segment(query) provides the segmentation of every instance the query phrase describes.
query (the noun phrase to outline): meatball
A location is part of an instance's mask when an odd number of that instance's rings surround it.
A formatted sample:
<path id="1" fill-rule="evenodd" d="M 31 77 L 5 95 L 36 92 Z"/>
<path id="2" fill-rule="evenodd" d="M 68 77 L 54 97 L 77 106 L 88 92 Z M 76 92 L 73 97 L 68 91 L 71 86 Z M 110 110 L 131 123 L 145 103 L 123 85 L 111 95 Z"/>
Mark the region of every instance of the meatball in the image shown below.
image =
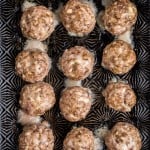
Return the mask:
<path id="1" fill-rule="evenodd" d="M 142 143 L 141 140 L 140 135 L 138 129 L 131 124 L 123 122 L 119 122 L 110 130 L 112 131 L 109 131 L 105 138 L 105 143 L 108 149 L 113 150 L 140 150 L 141 148 Z"/>
<path id="2" fill-rule="evenodd" d="M 66 150 L 93 150 L 94 148 L 94 137 L 92 131 L 91 131 L 88 129 L 84 127 L 77 127 L 79 128 L 75 128 L 70 131 L 67 135 L 63 143 L 63 149 Z"/>
<path id="3" fill-rule="evenodd" d="M 60 59 L 60 68 L 63 72 L 65 76 L 66 76 L 70 79 L 75 80 L 82 80 L 89 76 L 90 73 L 92 72 L 94 64 L 94 55 L 85 48 L 81 46 L 76 46 L 69 49 L 66 49 L 61 58 Z"/>
<path id="4" fill-rule="evenodd" d="M 42 41 L 49 37 L 53 31 L 54 31 L 55 26 L 54 23 L 54 15 L 50 10 L 43 6 L 32 6 L 23 12 L 23 15 L 22 15 L 20 24 L 21 30 L 23 34 L 26 38 L 32 39 L 36 39 L 40 41 Z"/>
<path id="5" fill-rule="evenodd" d="M 50 59 L 46 53 L 41 51 L 42 50 L 36 49 L 27 49 L 29 50 L 24 50 L 21 52 L 20 52 L 16 58 L 15 68 L 18 75 L 24 80 L 28 82 L 33 83 L 39 81 L 41 81 L 47 76 L 51 66 Z"/>
<path id="6" fill-rule="evenodd" d="M 56 101 L 55 96 L 54 90 L 53 89 L 51 85 L 47 83 L 43 82 L 36 82 L 38 83 L 29 84 L 25 85 L 22 89 L 20 94 L 20 98 L 19 102 L 22 109 L 28 114 L 32 116 L 35 116 L 42 115 L 47 111 L 53 107 Z"/>
<path id="7" fill-rule="evenodd" d="M 124 41 L 120 40 L 115 40 L 117 41 L 114 41 L 105 47 L 104 52 L 103 50 L 102 62 L 102 66 L 107 69 L 111 71 L 115 74 L 120 74 L 120 75 L 124 74 L 128 72 L 132 69 L 136 62 L 136 55 L 134 51 L 130 45 Z"/>
<path id="8" fill-rule="evenodd" d="M 120 81 L 118 82 L 110 82 L 107 86 L 102 93 L 105 98 L 105 101 L 106 103 L 109 107 L 114 109 L 115 110 L 123 112 L 130 112 L 133 107 L 135 106 L 136 102 L 136 96 L 134 92 L 131 88 L 127 83 L 124 83 Z"/>
<path id="9" fill-rule="evenodd" d="M 47 126 L 44 124 L 33 124 L 35 125 L 26 126 L 23 128 L 23 132 L 20 134 L 19 139 L 19 150 L 53 150 L 54 146 L 54 138 L 52 130 Z"/>
<path id="10" fill-rule="evenodd" d="M 137 9 L 135 5 L 129 0 L 115 0 L 111 5 L 107 7 L 104 13 L 103 20 L 104 25 L 105 29 L 114 35 L 119 35 L 125 32 L 131 28 L 135 23 L 137 19 Z"/>
<path id="11" fill-rule="evenodd" d="M 69 0 L 65 6 L 64 7 L 60 15 L 61 20 L 64 26 L 69 33 L 74 36 L 80 36 L 80 37 L 84 36 L 88 34 L 94 29 L 96 21 L 94 12 L 91 5 L 90 6 L 87 2 L 79 0 Z"/>
<path id="12" fill-rule="evenodd" d="M 75 87 L 69 87 L 65 89 L 62 93 L 62 95 L 60 99 L 59 106 L 60 104 L 60 109 L 62 114 L 65 118 L 67 120 L 71 122 L 75 122 L 84 119 L 89 112 L 91 107 L 92 102 L 92 98 L 91 93 L 89 89 L 78 86 L 73 86 Z"/>

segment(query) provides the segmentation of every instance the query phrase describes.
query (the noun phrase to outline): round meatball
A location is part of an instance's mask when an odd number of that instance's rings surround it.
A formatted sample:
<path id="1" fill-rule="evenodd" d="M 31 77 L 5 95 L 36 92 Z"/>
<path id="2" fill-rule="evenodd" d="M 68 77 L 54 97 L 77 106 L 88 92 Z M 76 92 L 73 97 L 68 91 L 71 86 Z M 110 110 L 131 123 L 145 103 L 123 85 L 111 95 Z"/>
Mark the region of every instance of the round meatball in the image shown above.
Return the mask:
<path id="1" fill-rule="evenodd" d="M 105 137 L 105 143 L 108 149 L 113 150 L 140 150 L 141 148 L 142 143 L 141 140 L 140 135 L 138 129 L 131 124 L 123 122 L 118 122 L 108 133 Z"/>
<path id="2" fill-rule="evenodd" d="M 111 5 L 107 7 L 104 13 L 103 20 L 104 25 L 105 29 L 114 35 L 119 35 L 125 32 L 131 28 L 135 23 L 137 19 L 137 9 L 135 5 L 129 0 L 115 0 Z"/>
<path id="3" fill-rule="evenodd" d="M 120 40 L 115 40 L 117 41 L 114 41 L 105 47 L 104 52 L 103 50 L 102 62 L 102 66 L 107 69 L 111 71 L 115 74 L 124 74 L 128 72 L 132 69 L 136 62 L 136 55 L 134 51 L 130 45 L 124 41 Z"/>
<path id="4" fill-rule="evenodd" d="M 63 149 L 66 150 L 93 150 L 94 148 L 94 137 L 92 131 L 91 131 L 88 129 L 84 127 L 77 127 L 79 128 L 75 128 L 70 131 L 67 135 L 63 143 Z"/>
<path id="5" fill-rule="evenodd" d="M 120 81 L 118 82 L 110 82 L 107 86 L 102 93 L 105 98 L 105 101 L 106 103 L 109 107 L 114 109 L 115 110 L 123 112 L 130 112 L 133 107 L 135 106 L 136 102 L 136 96 L 134 92 L 131 88 L 127 83 L 124 83 Z"/>
<path id="6" fill-rule="evenodd" d="M 74 36 L 80 36 L 80 37 L 88 34 L 94 29 L 96 21 L 94 11 L 93 11 L 91 6 L 86 2 L 79 0 L 69 0 L 65 6 L 64 7 L 60 15 L 62 22 L 64 26 L 69 33 Z"/>
<path id="7" fill-rule="evenodd" d="M 51 63 L 50 64 L 50 59 L 47 54 L 48 53 L 43 52 L 38 49 L 27 49 L 29 50 L 24 50 L 18 54 L 17 58 L 16 56 L 16 61 L 15 68 L 18 75 L 24 80 L 28 82 L 33 83 L 39 81 L 41 81 L 47 76 L 50 69 Z"/>
<path id="8" fill-rule="evenodd" d="M 19 139 L 19 150 L 53 150 L 54 146 L 54 138 L 52 130 L 47 126 L 44 124 L 33 124 L 35 125 L 26 126 L 23 128 L 23 132 L 20 134 Z"/>
<path id="9" fill-rule="evenodd" d="M 62 114 L 65 118 L 67 120 L 71 122 L 74 122 L 79 121 L 85 118 L 89 112 L 91 107 L 92 101 L 92 97 L 90 92 L 89 89 L 78 86 L 73 86 L 75 87 L 69 87 L 65 89 L 62 93 L 62 95 L 60 99 L 59 106 L 60 104 L 60 109 Z"/>
<path id="10" fill-rule="evenodd" d="M 36 39 L 42 41 L 46 39 L 54 30 L 54 15 L 50 10 L 43 6 L 33 6 L 24 11 L 22 16 L 21 19 L 20 25 L 23 35 L 27 38 L 32 39 Z"/>
<path id="11" fill-rule="evenodd" d="M 60 68 L 63 72 L 65 76 L 66 76 L 70 79 L 75 80 L 82 80 L 89 76 L 89 74 L 93 71 L 94 61 L 94 55 L 85 48 L 81 46 L 76 46 L 69 49 L 66 49 L 61 58 L 60 59 Z"/>
<path id="12" fill-rule="evenodd" d="M 29 84 L 25 85 L 22 89 L 20 94 L 20 98 L 19 102 L 22 109 L 28 114 L 32 116 L 35 116 L 42 115 L 47 111 L 53 107 L 56 101 L 55 96 L 54 90 L 53 89 L 51 85 L 47 83 L 43 82 L 36 82 L 38 83 Z"/>

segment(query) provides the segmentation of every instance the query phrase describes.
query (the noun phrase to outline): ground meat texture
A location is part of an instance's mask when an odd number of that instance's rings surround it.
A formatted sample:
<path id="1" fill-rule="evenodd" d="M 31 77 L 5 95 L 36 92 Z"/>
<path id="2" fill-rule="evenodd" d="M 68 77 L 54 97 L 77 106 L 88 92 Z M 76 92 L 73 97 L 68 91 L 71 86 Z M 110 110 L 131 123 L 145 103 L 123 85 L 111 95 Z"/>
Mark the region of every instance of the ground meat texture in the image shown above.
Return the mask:
<path id="1" fill-rule="evenodd" d="M 15 68 L 18 75 L 24 80 L 31 83 L 34 83 L 38 81 L 42 81 L 48 73 L 50 68 L 50 59 L 46 53 L 41 51 L 37 49 L 31 49 L 33 50 L 27 49 L 29 50 L 24 50 L 18 54 L 17 58 L 16 56 L 16 61 Z"/>
<path id="2" fill-rule="evenodd" d="M 32 116 L 35 116 L 42 115 L 47 111 L 53 107 L 56 101 L 55 96 L 54 90 L 53 89 L 51 85 L 47 83 L 43 82 L 36 82 L 38 83 L 29 84 L 25 85 L 22 89 L 20 94 L 20 98 L 19 102 L 22 109 L 28 114 Z"/>
<path id="3" fill-rule="evenodd" d="M 59 104 L 62 115 L 66 118 L 65 119 L 71 122 L 75 122 L 84 119 L 89 112 L 91 107 L 92 101 L 91 93 L 90 93 L 89 89 L 78 86 L 73 86 L 75 87 L 69 87 L 65 89 L 62 93 Z"/>
<path id="4" fill-rule="evenodd" d="M 90 5 L 84 1 L 78 0 L 69 0 L 65 6 L 64 7 L 60 15 L 61 20 L 64 26 L 68 32 L 70 32 L 71 35 L 78 36 L 83 36 L 88 34 L 94 29 L 96 21 L 94 12 L 93 11 Z"/>
<path id="5" fill-rule="evenodd" d="M 66 150 L 94 150 L 94 137 L 92 131 L 91 131 L 88 129 L 84 127 L 77 127 L 79 128 L 75 128 L 70 131 L 67 135 L 63 143 L 63 149 Z"/>
<path id="6" fill-rule="evenodd" d="M 25 37 L 31 39 L 36 39 L 42 41 L 46 39 L 54 30 L 54 15 L 50 10 L 43 6 L 33 6 L 24 11 L 22 16 L 21 19 L 20 25 L 21 29 L 22 32 Z"/>
<path id="7" fill-rule="evenodd" d="M 135 23 L 137 19 L 137 9 L 135 5 L 131 2 L 128 0 L 115 0 L 111 5 L 107 7 L 104 13 L 103 20 L 105 29 L 111 33 L 115 35 L 119 35 L 125 32 L 131 28 Z"/>
<path id="8" fill-rule="evenodd" d="M 111 71 L 115 74 L 124 74 L 128 72 L 132 69 L 136 62 L 136 55 L 130 44 L 129 44 L 124 41 L 120 40 L 116 40 L 111 43 L 104 48 L 102 59 L 102 66 L 107 69 Z"/>
<path id="9" fill-rule="evenodd" d="M 81 46 L 76 46 L 69 49 L 66 49 L 61 58 L 60 59 L 60 67 L 64 74 L 66 76 L 70 79 L 75 80 L 82 80 L 89 76 L 90 73 L 92 72 L 94 64 L 94 55 L 85 48 Z"/>
<path id="10" fill-rule="evenodd" d="M 20 134 L 19 139 L 19 150 L 53 150 L 54 146 L 54 138 L 52 130 L 48 127 L 42 124 L 37 124 L 39 125 L 34 125 L 26 126 L 23 128 L 23 132 Z"/>
<path id="11" fill-rule="evenodd" d="M 138 129 L 131 124 L 123 122 L 118 122 L 108 133 L 105 138 L 105 143 L 108 149 L 111 150 L 139 150 L 141 149 L 141 145 L 142 145 L 141 139 Z"/>
<path id="12" fill-rule="evenodd" d="M 134 92 L 131 88 L 127 83 L 125 83 L 118 81 L 120 82 L 110 82 L 106 87 L 102 93 L 105 98 L 105 101 L 106 103 L 109 107 L 114 109 L 115 110 L 123 112 L 130 112 L 133 107 L 135 106 L 136 102 L 136 96 Z"/>

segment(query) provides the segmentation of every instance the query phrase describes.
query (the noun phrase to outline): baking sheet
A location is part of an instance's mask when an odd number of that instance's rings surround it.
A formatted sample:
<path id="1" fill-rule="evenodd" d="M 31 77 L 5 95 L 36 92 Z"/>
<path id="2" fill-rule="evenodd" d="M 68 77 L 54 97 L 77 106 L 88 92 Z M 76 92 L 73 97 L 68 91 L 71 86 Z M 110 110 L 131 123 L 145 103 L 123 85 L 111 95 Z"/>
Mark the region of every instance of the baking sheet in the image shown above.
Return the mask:
<path id="1" fill-rule="evenodd" d="M 134 68 L 128 73 L 122 76 L 117 76 L 107 70 L 104 69 L 100 66 L 103 48 L 115 38 L 106 31 L 102 31 L 96 24 L 94 31 L 89 35 L 83 38 L 71 37 L 68 35 L 62 24 L 58 25 L 50 38 L 46 41 L 49 45 L 49 49 L 48 53 L 53 62 L 52 68 L 45 80 L 46 82 L 51 83 L 55 90 L 57 97 L 57 102 L 54 108 L 50 111 L 46 113 L 43 117 L 50 122 L 56 136 L 55 147 L 56 150 L 62 150 L 62 141 L 69 130 L 74 126 L 85 126 L 93 131 L 102 126 L 108 126 L 110 129 L 117 121 L 126 121 L 132 123 L 139 129 L 143 143 L 142 150 L 150 150 L 150 72 L 150 50 L 149 46 L 150 40 L 149 24 L 150 20 L 150 2 L 147 0 L 135 0 L 138 10 L 138 18 L 133 33 L 135 47 L 135 51 L 137 55 L 137 62 Z M 22 1 L 18 0 L 1 0 L 0 3 L 1 10 L 0 27 L 1 34 L 0 35 L 1 39 L 0 48 L 0 95 L 0 117 L 1 121 L 0 128 L 0 150 L 16 150 L 18 146 L 18 136 L 22 129 L 20 125 L 16 123 L 17 117 L 17 111 L 19 107 L 18 101 L 21 88 L 25 83 L 15 73 L 14 65 L 16 56 L 22 49 L 25 39 L 23 38 L 19 28 L 19 22 L 21 14 L 21 5 Z M 70 123 L 61 116 L 58 104 L 60 93 L 64 88 L 64 77 L 62 72 L 60 72 L 57 66 L 58 60 L 65 49 L 77 45 L 81 45 L 86 47 L 96 55 L 96 61 L 93 73 L 88 78 L 82 81 L 82 85 L 91 89 L 95 96 L 95 100 L 92 106 L 92 108 L 85 120 L 75 123 Z M 137 104 L 130 113 L 123 113 L 115 111 L 107 107 L 101 94 L 101 91 L 113 77 L 128 81 L 136 93 L 137 97 Z M 52 6 L 55 11 L 61 2 L 65 4 L 66 0 L 36 0 L 37 3 L 44 5 L 48 7 Z M 94 0 L 95 3 L 99 11 L 104 9 L 100 0 Z"/>

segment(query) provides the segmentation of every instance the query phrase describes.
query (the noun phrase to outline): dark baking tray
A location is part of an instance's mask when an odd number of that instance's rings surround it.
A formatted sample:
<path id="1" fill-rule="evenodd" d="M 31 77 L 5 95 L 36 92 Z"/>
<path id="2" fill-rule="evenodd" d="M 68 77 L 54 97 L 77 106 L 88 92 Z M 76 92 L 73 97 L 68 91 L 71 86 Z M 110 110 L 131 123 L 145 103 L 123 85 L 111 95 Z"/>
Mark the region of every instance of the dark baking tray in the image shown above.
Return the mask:
<path id="1" fill-rule="evenodd" d="M 55 145 L 56 150 L 62 150 L 62 142 L 66 134 L 74 125 L 79 126 L 84 126 L 94 131 L 97 128 L 106 125 L 110 128 L 118 121 L 126 121 L 134 124 L 139 129 L 143 143 L 142 150 L 150 150 L 150 78 L 150 4 L 150 0 L 135 0 L 138 10 L 138 18 L 133 33 L 135 45 L 135 51 L 137 55 L 137 62 L 134 68 L 128 73 L 122 76 L 116 76 L 107 70 L 103 69 L 100 64 L 103 48 L 115 38 L 106 31 L 102 31 L 97 25 L 91 34 L 82 38 L 70 37 L 64 28 L 61 24 L 57 26 L 55 31 L 50 38 L 46 41 L 49 45 L 49 49 L 48 53 L 53 62 L 52 68 L 48 76 L 45 80 L 53 85 L 57 96 L 57 103 L 53 109 L 45 114 L 43 117 L 51 123 L 56 138 Z M 21 5 L 22 1 L 18 0 L 0 0 L 1 13 L 0 18 L 0 101 L 0 150 L 18 150 L 18 136 L 22 129 L 20 125 L 16 123 L 17 117 L 17 111 L 19 107 L 18 102 L 20 89 L 25 83 L 15 73 L 14 65 L 16 56 L 22 49 L 25 39 L 23 38 L 19 28 L 19 22 L 21 14 Z M 95 100 L 90 113 L 85 120 L 75 123 L 70 123 L 63 118 L 60 114 L 58 103 L 61 90 L 64 89 L 64 77 L 57 67 L 58 59 L 65 49 L 75 45 L 83 45 L 96 54 L 96 63 L 92 75 L 82 82 L 83 86 L 88 87 L 92 90 L 95 96 Z M 137 94 L 137 104 L 130 113 L 121 113 L 108 108 L 105 104 L 100 92 L 114 76 L 123 80 L 127 80 Z M 52 6 L 55 11 L 60 3 L 65 3 L 65 0 L 35 0 L 40 4 L 47 6 Z M 99 11 L 103 9 L 100 0 L 94 0 Z"/>

